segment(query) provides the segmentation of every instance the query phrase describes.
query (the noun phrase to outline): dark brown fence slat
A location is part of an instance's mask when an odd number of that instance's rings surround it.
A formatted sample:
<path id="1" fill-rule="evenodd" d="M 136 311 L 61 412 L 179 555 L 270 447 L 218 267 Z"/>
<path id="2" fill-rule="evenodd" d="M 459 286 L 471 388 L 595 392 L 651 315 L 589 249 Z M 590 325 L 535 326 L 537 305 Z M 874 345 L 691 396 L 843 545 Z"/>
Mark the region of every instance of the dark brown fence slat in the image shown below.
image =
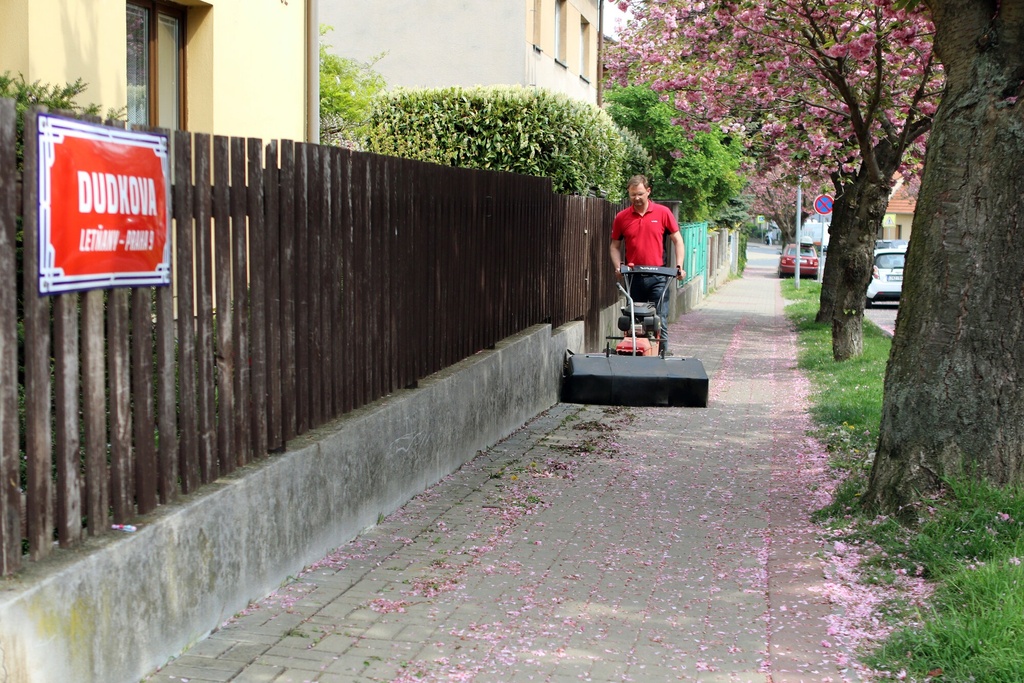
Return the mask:
<path id="1" fill-rule="evenodd" d="M 360 291 L 359 300 L 367 302 L 367 310 L 381 311 L 383 315 L 375 322 L 375 326 L 381 324 L 386 315 L 382 307 L 383 278 L 379 275 L 384 267 L 380 254 L 379 242 L 381 234 L 380 220 L 378 215 L 380 207 L 374 201 L 369 201 L 370 197 L 382 196 L 381 167 L 383 160 L 379 157 L 372 157 L 367 165 L 367 197 L 364 201 L 363 213 L 365 222 L 355 228 L 365 230 L 365 240 L 361 252 L 363 260 L 361 266 L 364 270 L 357 278 L 356 285 Z M 365 403 L 370 403 L 379 396 L 379 378 L 381 367 L 373 350 L 376 343 L 383 335 L 374 328 L 371 333 L 359 334 L 364 371 Z"/>
<path id="2" fill-rule="evenodd" d="M 134 468 L 135 498 L 138 514 L 145 514 L 155 509 L 158 502 L 157 490 L 158 470 L 157 466 L 154 394 L 154 340 L 152 322 L 153 292 L 151 287 L 140 287 L 131 289 L 131 378 L 133 411 L 132 422 L 134 437 Z"/>
<path id="3" fill-rule="evenodd" d="M 16 240 L 16 189 L 15 144 L 16 114 L 13 100 L 0 100 L 0 576 L 12 573 L 21 568 L 21 523 L 19 473 L 19 436 L 18 432 L 16 274 L 15 244 Z"/>
<path id="4" fill-rule="evenodd" d="M 375 364 L 379 369 L 377 380 L 377 390 L 373 398 L 377 399 L 390 393 L 394 390 L 393 379 L 395 326 L 394 291 L 396 285 L 395 268 L 392 258 L 393 232 L 391 221 L 391 211 L 394 201 L 374 203 L 377 216 L 377 242 L 379 270 L 382 274 L 383 286 L 380 301 L 383 308 L 383 334 L 378 337 L 375 345 L 380 349 L 375 354 L 379 360 Z M 397 159 L 386 157 L 381 165 L 381 188 L 385 196 L 394 196 L 393 172 Z"/>
<path id="5" fill-rule="evenodd" d="M 338 333 L 341 357 L 339 372 L 339 385 L 342 392 L 341 399 L 341 413 L 350 412 L 356 405 L 355 361 L 353 337 L 355 329 L 352 312 L 356 310 L 354 281 L 355 271 L 353 256 L 354 224 L 353 212 L 355 155 L 346 154 L 342 171 L 342 189 L 339 197 L 341 204 L 341 220 L 339 236 L 339 243 L 342 316 Z"/>
<path id="6" fill-rule="evenodd" d="M 217 445 L 220 474 L 230 473 L 235 467 L 237 453 L 234 441 L 235 432 L 233 424 L 234 404 L 234 382 L 235 364 L 233 338 L 234 329 L 232 311 L 232 265 L 231 261 L 232 251 L 230 224 L 230 166 L 229 139 L 224 136 L 213 136 L 213 229 L 215 297 L 217 424 Z"/>
<path id="7" fill-rule="evenodd" d="M 178 456 L 177 409 L 176 401 L 177 389 L 175 378 L 176 361 L 174 352 L 175 328 L 173 293 L 170 285 L 156 288 L 156 306 L 157 318 L 155 331 L 157 352 L 157 426 L 159 437 L 159 447 L 157 457 L 157 490 L 159 502 L 164 505 L 177 497 Z"/>
<path id="8" fill-rule="evenodd" d="M 230 143 L 231 155 L 230 168 L 231 180 L 230 199 L 232 302 L 230 310 L 233 330 L 231 337 L 232 356 L 234 360 L 233 391 L 234 404 L 230 415 L 231 419 L 235 454 L 234 463 L 239 466 L 245 465 L 252 460 L 251 450 L 250 413 L 250 371 L 248 315 L 249 311 L 247 244 L 247 202 L 245 144 L 244 138 L 232 138 Z"/>
<path id="9" fill-rule="evenodd" d="M 395 252 L 393 261 L 396 268 L 399 286 L 395 290 L 396 326 L 395 335 L 395 387 L 406 388 L 415 380 L 411 359 L 418 345 L 412 341 L 418 339 L 413 328 L 415 306 L 413 300 L 417 294 L 416 287 L 418 264 L 413 251 L 415 228 L 415 220 L 412 210 L 415 195 L 409 183 L 408 163 L 404 160 L 396 160 L 396 193 L 401 199 L 393 217 L 393 233 L 395 237 Z"/>
<path id="10" fill-rule="evenodd" d="M 295 227 L 297 210 L 296 205 L 297 183 L 296 179 L 298 164 L 296 158 L 296 145 L 289 141 L 282 141 L 281 146 L 281 172 L 279 180 L 280 196 L 280 275 L 282 380 L 281 385 L 283 438 L 286 443 L 298 434 L 296 385 L 297 381 L 296 346 L 296 309 L 294 272 L 297 268 Z"/>
<path id="11" fill-rule="evenodd" d="M 438 239 L 432 239 L 426 252 L 429 256 L 428 293 L 430 297 L 430 310 L 433 314 L 426 328 L 428 337 L 427 344 L 430 353 L 424 360 L 423 377 L 429 374 L 444 363 L 445 346 L 442 341 L 440 330 L 445 322 L 442 304 L 442 286 L 444 274 L 441 269 L 441 254 L 443 247 Z M 429 195 L 425 217 L 425 233 L 437 233 L 436 227 L 441 221 L 443 200 L 438 191 L 438 185 L 441 179 L 435 176 L 425 179 L 425 193 Z"/>
<path id="12" fill-rule="evenodd" d="M 309 151 L 307 144 L 299 143 L 295 145 L 294 246 L 294 257 L 293 270 L 283 275 L 292 279 L 295 304 L 295 353 L 294 360 L 296 376 L 295 395 L 297 433 L 302 434 L 310 428 L 310 356 L 309 317 L 310 282 L 307 278 L 309 253 L 308 249 Z"/>
<path id="13" fill-rule="evenodd" d="M 605 237 L 616 208 L 601 199 L 555 196 L 549 180 L 453 168 L 286 141 L 265 146 L 259 141 L 175 132 L 173 143 L 174 286 L 39 298 L 36 294 L 38 276 L 27 272 L 26 389 L 30 411 L 25 480 L 0 489 L 0 574 L 17 570 L 24 532 L 34 559 L 48 554 L 55 532 L 63 545 L 75 545 L 85 516 L 90 534 L 102 533 L 110 521 L 124 522 L 271 451 L 281 451 L 294 436 L 430 375 L 538 322 L 596 321 L 601 309 L 615 301 Z M 17 393 L 10 391 L 16 372 L 17 332 L 5 321 L 16 317 L 6 260 L 0 266 L 0 380 L 0 475 L 17 480 Z M 16 177 L 11 174 L 11 124 L 0 106 L 0 260 L 12 251 Z M 25 189 L 26 220 L 34 226 L 35 199 Z M 80 299 L 82 309 L 80 346 L 74 311 Z M 81 369 L 81 406 L 75 379 Z M 55 305 L 52 341 L 49 310 Z M 26 248 L 33 267 L 39 258 Z M 20 512 L 23 485 L 26 513 Z"/>
<path id="14" fill-rule="evenodd" d="M 375 398 L 389 394 L 396 388 L 395 367 L 395 344 L 397 336 L 396 322 L 397 308 L 397 287 L 396 265 L 392 257 L 397 227 L 393 223 L 392 210 L 396 203 L 403 199 L 395 186 L 395 174 L 399 160 L 394 158 L 386 158 L 381 165 L 384 196 L 395 197 L 391 202 L 376 202 L 378 217 L 381 272 L 383 276 L 382 309 L 384 326 L 377 342 L 379 363 L 381 369 L 378 392 Z"/>
<path id="15" fill-rule="evenodd" d="M 369 157 L 357 154 L 353 159 L 350 190 L 351 218 L 351 235 L 348 257 L 351 276 L 347 278 L 350 295 L 351 306 L 346 309 L 350 314 L 346 316 L 348 334 L 346 338 L 351 354 L 351 384 L 353 392 L 353 408 L 357 408 L 367 403 L 368 387 L 367 382 L 366 331 L 354 312 L 360 309 L 372 310 L 365 294 L 365 279 L 370 267 L 367 256 L 368 222 L 366 207 L 367 198 L 370 188 L 367 180 Z"/>
<path id="16" fill-rule="evenodd" d="M 280 176 L 278 162 L 278 146 L 275 141 L 267 145 L 265 155 L 265 175 L 264 179 L 265 197 L 266 258 L 265 263 L 266 282 L 265 303 L 267 350 L 267 447 L 270 452 L 280 451 L 284 446 L 282 406 L 282 369 L 281 365 L 282 333 L 281 315 L 282 309 L 281 278 L 280 199 Z"/>
<path id="17" fill-rule="evenodd" d="M 248 157 L 248 168 L 247 199 L 250 248 L 248 261 L 250 276 L 250 324 L 249 328 L 251 367 L 251 408 L 248 428 L 251 434 L 251 451 L 254 458 L 262 459 L 268 452 L 267 424 L 266 341 L 266 283 L 267 275 L 265 211 L 264 194 L 266 190 L 263 182 L 262 143 L 259 139 L 249 139 L 247 143 Z"/>
<path id="18" fill-rule="evenodd" d="M 38 193 L 36 183 L 27 181 L 23 186 L 24 284 L 25 346 L 25 406 L 27 418 L 26 449 L 27 493 L 26 515 L 30 557 L 35 561 L 50 554 L 52 544 L 53 526 L 52 500 L 53 496 L 52 467 L 50 356 L 50 297 L 39 296 L 38 215 Z M 35 178 L 37 171 L 37 152 L 35 143 L 38 127 L 37 112 L 31 111 L 25 114 L 24 139 L 30 142 L 24 148 L 24 178 Z"/>
<path id="19" fill-rule="evenodd" d="M 325 184 L 329 198 L 327 203 L 328 219 L 325 226 L 326 238 L 324 250 L 326 263 L 325 272 L 326 279 L 324 308 L 325 314 L 324 337 L 326 341 L 326 356 L 328 366 L 325 370 L 325 406 L 327 414 L 333 417 L 341 414 L 341 402 L 338 379 L 343 340 L 338 333 L 342 310 L 340 302 L 341 289 L 340 276 L 340 250 L 342 178 L 341 166 L 344 162 L 344 156 L 340 148 L 334 148 L 329 151 L 331 158 L 329 183 Z"/>
<path id="20" fill-rule="evenodd" d="M 326 193 L 322 191 L 323 157 L 323 148 L 315 145 L 305 145 L 307 156 L 307 200 L 308 222 L 304 232 L 305 248 L 302 271 L 302 276 L 305 280 L 304 289 L 309 290 L 306 299 L 306 324 L 298 331 L 307 335 L 308 371 L 309 429 L 318 426 L 324 422 L 322 387 L 323 383 L 323 353 L 321 297 L 321 289 L 324 284 L 322 272 L 323 256 L 321 251 L 322 215 L 322 200 Z"/>
<path id="21" fill-rule="evenodd" d="M 127 523 L 134 512 L 133 500 L 131 400 L 129 332 L 129 304 L 130 292 L 126 289 L 115 289 L 110 292 L 108 298 L 107 331 L 107 356 L 110 402 L 110 451 L 111 503 L 114 523 Z"/>
<path id="22" fill-rule="evenodd" d="M 196 363 L 196 325 L 197 315 L 195 301 L 196 292 L 194 267 L 196 262 L 194 255 L 197 248 L 193 223 L 192 144 L 191 134 L 179 131 L 174 134 L 173 144 L 174 182 L 173 188 L 175 249 L 176 319 L 178 361 L 177 368 L 178 426 L 177 475 L 182 493 L 190 493 L 198 487 L 200 479 Z M 163 447 L 164 424 L 161 420 L 161 452 Z M 172 495 L 168 489 L 166 496 Z"/>
<path id="23" fill-rule="evenodd" d="M 92 537 L 105 532 L 109 523 L 110 477 L 107 463 L 108 447 L 105 356 L 104 301 L 104 291 L 93 290 L 85 293 L 82 304 L 82 391 L 85 458 L 85 510 L 88 517 L 88 532 Z"/>
<path id="24" fill-rule="evenodd" d="M 79 337 L 78 310 L 79 294 L 65 294 L 56 298 L 54 320 L 56 443 L 57 489 L 56 493 L 57 513 L 57 534 L 61 547 L 70 547 L 82 538 L 82 510 L 81 495 L 79 405 Z"/>
<path id="25" fill-rule="evenodd" d="M 202 483 L 207 483 L 219 477 L 216 420 L 214 361 L 215 354 L 213 324 L 213 256 L 211 162 L 211 136 L 197 133 L 194 138 L 194 188 L 196 301 L 197 376 L 199 420 L 198 429 L 200 478 Z"/>
<path id="26" fill-rule="evenodd" d="M 321 279 L 319 290 L 319 332 L 321 364 L 320 380 L 321 412 L 321 424 L 334 417 L 331 379 L 333 374 L 334 348 L 334 341 L 331 337 L 332 325 L 332 298 L 334 285 L 331 262 L 336 256 L 333 237 L 332 214 L 333 193 L 332 180 L 334 173 L 335 157 L 329 147 L 320 147 L 321 164 L 319 242 L 319 271 Z"/>

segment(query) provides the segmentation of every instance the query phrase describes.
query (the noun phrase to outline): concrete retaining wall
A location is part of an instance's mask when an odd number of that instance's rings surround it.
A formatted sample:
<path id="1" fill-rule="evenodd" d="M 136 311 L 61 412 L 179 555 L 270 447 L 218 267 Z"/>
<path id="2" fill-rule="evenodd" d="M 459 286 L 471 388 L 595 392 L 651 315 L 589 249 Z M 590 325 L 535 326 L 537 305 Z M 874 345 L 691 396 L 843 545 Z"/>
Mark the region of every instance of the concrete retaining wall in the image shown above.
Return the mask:
<path id="1" fill-rule="evenodd" d="M 318 560 L 471 459 L 477 452 L 501 440 L 537 414 L 557 402 L 565 350 L 583 348 L 583 323 L 572 323 L 552 333 L 548 326 L 537 326 L 424 381 L 415 389 L 400 392 L 305 436 L 280 455 L 241 470 L 139 522 L 137 532 L 89 541 L 84 548 L 57 552 L 54 559 L 29 567 L 13 579 L 0 580 L 0 683 L 135 683 L 255 600 L 261 599 L 311 562 Z"/>

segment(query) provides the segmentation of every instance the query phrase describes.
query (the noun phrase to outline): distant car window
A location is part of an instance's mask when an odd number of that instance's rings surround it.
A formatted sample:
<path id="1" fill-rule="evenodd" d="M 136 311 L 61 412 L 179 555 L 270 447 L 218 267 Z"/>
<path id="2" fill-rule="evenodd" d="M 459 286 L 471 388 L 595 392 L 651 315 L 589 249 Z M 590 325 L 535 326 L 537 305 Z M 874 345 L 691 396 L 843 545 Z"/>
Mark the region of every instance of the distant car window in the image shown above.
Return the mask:
<path id="1" fill-rule="evenodd" d="M 815 256 L 816 254 L 814 247 L 810 245 L 801 245 L 801 256 Z"/>
<path id="2" fill-rule="evenodd" d="M 904 268 L 905 260 L 905 254 L 901 253 L 884 253 L 876 255 L 875 262 L 876 266 L 881 269 L 900 269 Z"/>

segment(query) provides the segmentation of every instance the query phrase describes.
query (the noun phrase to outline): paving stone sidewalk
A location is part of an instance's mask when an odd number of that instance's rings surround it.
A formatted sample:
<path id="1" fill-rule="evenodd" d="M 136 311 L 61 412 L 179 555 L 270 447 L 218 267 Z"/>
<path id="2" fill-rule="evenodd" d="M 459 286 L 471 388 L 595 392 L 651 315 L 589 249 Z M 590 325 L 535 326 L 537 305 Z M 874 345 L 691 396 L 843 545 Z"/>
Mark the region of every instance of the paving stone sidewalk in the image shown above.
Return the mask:
<path id="1" fill-rule="evenodd" d="M 832 610 L 823 596 L 816 535 L 807 520 L 825 477 L 820 446 L 807 437 L 807 384 L 795 369 L 796 339 L 784 316 L 778 282 L 767 269 L 748 268 L 745 278 L 730 282 L 671 328 L 674 354 L 701 358 L 712 381 L 708 408 L 620 408 L 558 404 L 371 529 L 301 573 L 278 592 L 254 605 L 146 680 L 217 682 L 507 681 L 674 681 L 787 683 L 856 680 L 826 637 Z"/>

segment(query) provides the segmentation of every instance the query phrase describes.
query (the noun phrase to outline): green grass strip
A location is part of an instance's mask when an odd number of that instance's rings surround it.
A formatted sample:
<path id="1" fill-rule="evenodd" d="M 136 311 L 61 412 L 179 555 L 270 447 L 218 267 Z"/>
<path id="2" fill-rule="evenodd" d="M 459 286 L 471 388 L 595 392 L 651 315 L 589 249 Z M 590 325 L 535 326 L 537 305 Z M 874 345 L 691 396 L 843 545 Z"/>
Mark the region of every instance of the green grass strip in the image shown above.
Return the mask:
<path id="1" fill-rule="evenodd" d="M 897 604 L 885 615 L 904 625 L 881 646 L 864 657 L 864 663 L 881 671 L 906 672 L 906 681 L 969 681 L 975 683 L 1021 683 L 1024 679 L 1024 491 L 1018 488 L 1001 489 L 966 478 L 948 481 L 942 494 L 920 504 L 916 522 L 911 527 L 864 510 L 859 502 L 866 487 L 880 423 L 884 374 L 891 347 L 890 338 L 865 319 L 862 356 L 839 364 L 832 359 L 831 324 L 814 323 L 821 289 L 817 282 L 802 282 L 798 291 L 791 281 L 783 281 L 783 296 L 789 300 L 786 311 L 800 335 L 798 365 L 812 383 L 811 412 L 816 426 L 814 435 L 826 444 L 832 465 L 844 478 L 829 506 L 817 512 L 814 519 L 825 528 L 842 528 L 845 541 L 862 540 L 876 544 L 880 551 L 863 565 L 862 581 L 888 582 L 896 571 L 923 575 L 937 586 L 928 611 L 915 613 Z"/>

